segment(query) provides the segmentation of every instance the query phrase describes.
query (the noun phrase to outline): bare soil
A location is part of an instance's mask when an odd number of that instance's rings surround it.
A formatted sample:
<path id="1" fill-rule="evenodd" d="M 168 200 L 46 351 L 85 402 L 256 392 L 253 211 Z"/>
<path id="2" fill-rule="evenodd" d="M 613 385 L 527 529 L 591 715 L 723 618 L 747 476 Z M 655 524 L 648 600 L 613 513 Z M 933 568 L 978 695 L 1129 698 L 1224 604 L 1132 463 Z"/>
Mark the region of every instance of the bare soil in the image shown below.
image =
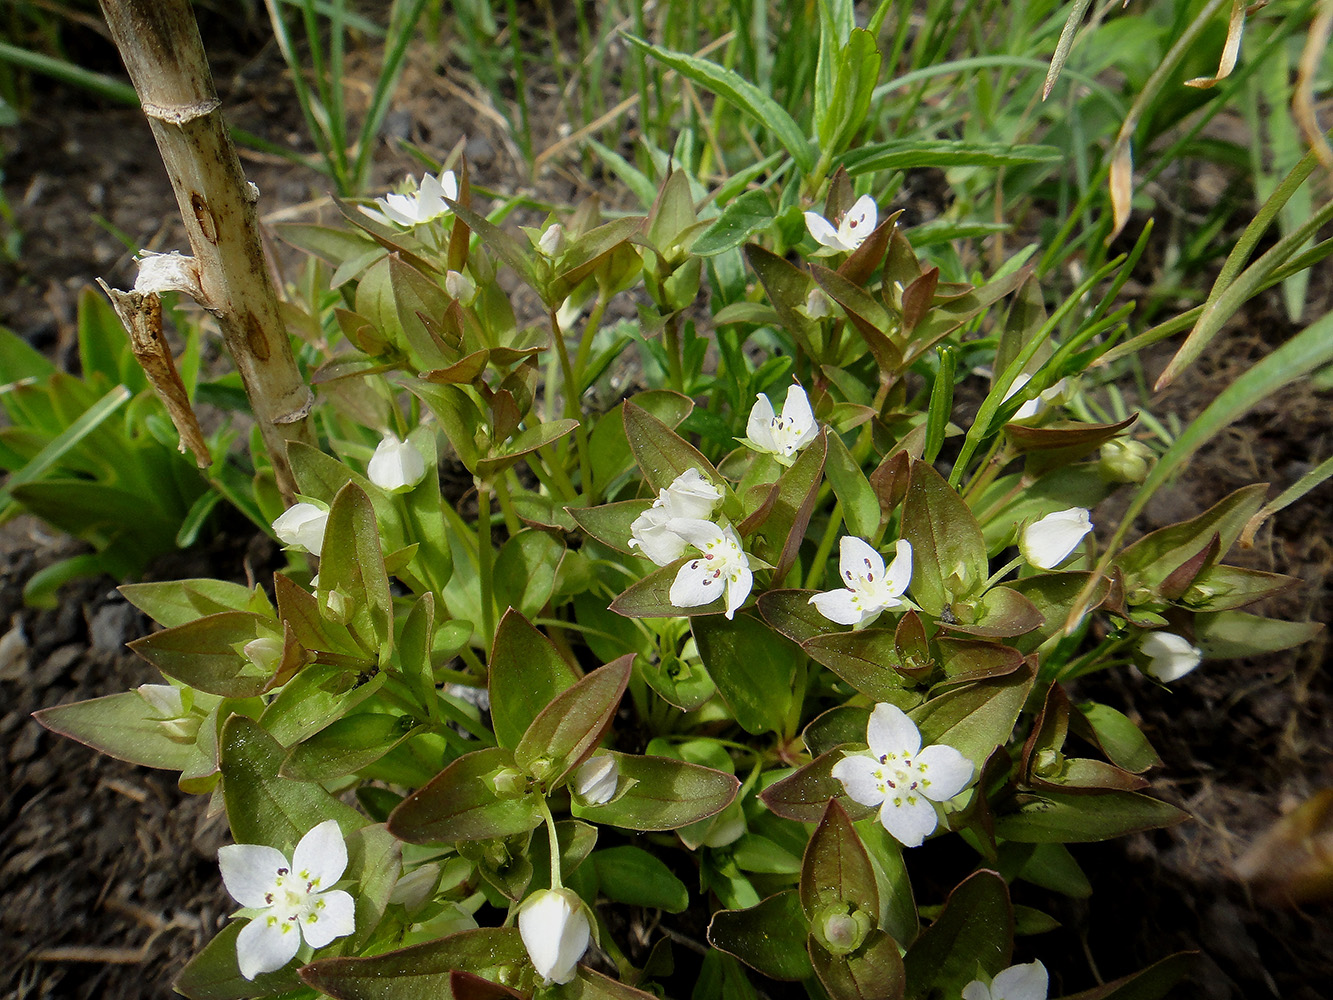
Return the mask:
<path id="1" fill-rule="evenodd" d="M 0 529 L 0 635 L 12 634 L 0 662 L 0 883 L 0 962 L 3 998 L 165 998 L 180 967 L 224 922 L 231 905 L 216 874 L 216 849 L 226 840 L 225 822 L 206 813 L 206 801 L 180 794 L 170 776 L 117 762 L 41 730 L 29 716 L 37 708 L 121 691 L 158 678 L 122 646 L 150 625 L 103 580 L 65 589 L 59 610 L 38 612 L 21 606 L 22 584 L 32 573 L 74 549 L 23 519 Z M 1102 699 L 1139 721 L 1165 760 L 1154 786 L 1196 818 L 1170 830 L 1074 849 L 1095 884 L 1091 903 L 1073 904 L 1020 890 L 1019 902 L 1050 908 L 1065 926 L 1033 944 L 1066 959 L 1054 966 L 1053 996 L 1127 973 L 1180 949 L 1200 951 L 1198 970 L 1176 995 L 1218 1000 L 1267 997 L 1320 1000 L 1333 978 L 1333 924 L 1328 903 L 1300 907 L 1255 901 L 1231 872 L 1235 860 L 1269 825 L 1333 781 L 1333 695 L 1322 636 L 1304 647 L 1255 662 L 1209 663 L 1166 693 L 1129 671 L 1103 675 L 1081 685 L 1075 695 Z M 95 105 L 81 94 L 38 84 L 43 111 L 3 136 L 5 187 L 25 237 L 22 263 L 0 266 L 0 321 L 76 370 L 74 307 L 79 291 L 99 275 L 124 288 L 134 281 L 129 251 L 114 233 L 126 233 L 133 248 L 177 249 L 184 239 L 151 138 L 137 111 Z M 1197 513 L 1233 489 L 1256 480 L 1287 486 L 1330 451 L 1333 422 L 1328 396 L 1297 387 L 1265 404 L 1201 455 L 1182 478 L 1152 504 L 1138 526 L 1145 530 Z M 501 187 L 522 176 L 499 121 L 458 74 L 440 76 L 432 60 L 419 60 L 404 82 L 408 98 L 391 115 L 387 131 L 442 156 L 462 140 L 473 171 Z M 1327 484 L 1281 514 L 1243 557 L 1250 566 L 1298 575 L 1305 585 L 1275 601 L 1268 613 L 1325 622 L 1333 615 L 1331 499 Z M 1295 331 L 1267 296 L 1152 409 L 1188 420 L 1250 363 Z M 308 148 L 272 49 L 247 52 L 240 43 L 218 75 L 232 122 L 277 142 Z M 237 524 L 210 548 L 154 568 L 155 579 L 213 575 L 236 579 L 271 569 L 272 548 Z M 312 218 L 326 192 L 319 176 L 273 157 L 246 152 L 246 168 L 263 192 L 262 209 Z M 387 145 L 376 175 L 386 183 L 412 167 Z M 1315 277 L 1308 317 L 1328 309 L 1328 269 Z M 564 199 L 582 188 L 559 176 L 548 181 Z"/>

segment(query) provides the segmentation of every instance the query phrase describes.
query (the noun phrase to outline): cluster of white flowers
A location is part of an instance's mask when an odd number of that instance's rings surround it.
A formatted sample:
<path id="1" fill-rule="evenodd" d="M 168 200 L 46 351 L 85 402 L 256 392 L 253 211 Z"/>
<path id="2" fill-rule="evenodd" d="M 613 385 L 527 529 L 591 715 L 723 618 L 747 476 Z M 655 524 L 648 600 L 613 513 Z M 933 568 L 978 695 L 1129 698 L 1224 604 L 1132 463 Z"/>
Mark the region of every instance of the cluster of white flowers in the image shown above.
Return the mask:
<path id="1" fill-rule="evenodd" d="M 849 754 L 835 764 L 831 775 L 840 781 L 849 797 L 861 804 L 878 808 L 878 818 L 886 830 L 907 848 L 919 846 L 936 828 L 938 819 L 934 803 L 946 802 L 965 789 L 971 782 L 974 769 L 972 763 L 953 747 L 937 744 L 922 748 L 920 731 L 901 709 L 886 703 L 878 703 L 872 711 L 867 730 L 868 751 Z"/>

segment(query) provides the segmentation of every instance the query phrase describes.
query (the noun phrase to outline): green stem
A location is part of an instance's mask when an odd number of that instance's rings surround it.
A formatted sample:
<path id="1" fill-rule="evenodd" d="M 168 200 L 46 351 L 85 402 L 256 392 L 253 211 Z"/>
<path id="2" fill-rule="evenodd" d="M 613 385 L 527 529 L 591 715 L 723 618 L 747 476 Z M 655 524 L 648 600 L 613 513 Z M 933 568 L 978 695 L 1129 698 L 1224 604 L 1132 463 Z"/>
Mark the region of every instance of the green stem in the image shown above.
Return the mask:
<path id="1" fill-rule="evenodd" d="M 539 807 L 548 831 L 550 850 L 550 874 L 551 888 L 558 890 L 563 888 L 561 872 L 559 843 L 554 820 L 545 796 L 540 796 L 539 801 Z"/>
<path id="2" fill-rule="evenodd" d="M 490 506 L 490 484 L 478 478 L 477 482 L 478 498 L 478 568 L 482 617 L 482 635 L 488 643 L 493 638 L 495 609 L 493 595 L 493 569 L 494 553 L 492 543 L 492 530 Z"/>
<path id="3" fill-rule="evenodd" d="M 523 526 L 511 499 L 508 484 L 508 479 L 512 474 L 512 468 L 495 479 L 496 496 L 503 515 L 507 531 L 511 537 L 521 531 Z"/>
<path id="4" fill-rule="evenodd" d="M 556 309 L 552 308 L 549 313 L 552 333 L 557 349 L 565 386 L 565 414 L 567 418 L 579 421 L 574 430 L 582 488 L 584 494 L 589 494 L 591 489 L 591 468 L 587 432 L 580 418 L 579 404 L 580 398 L 579 385 L 574 367 L 570 359 L 566 342 L 558 322 Z"/>
<path id="5" fill-rule="evenodd" d="M 1024 562 L 1024 558 L 1021 555 L 1016 557 L 1002 567 L 989 577 L 982 589 L 987 591 L 1001 579 Z"/>
<path id="6" fill-rule="evenodd" d="M 817 589 L 837 538 L 842 521 L 841 502 L 836 501 L 827 526 L 811 563 L 805 584 L 805 589 Z"/>
<path id="7" fill-rule="evenodd" d="M 582 385 L 588 362 L 590 358 L 593 340 L 600 327 L 603 316 L 608 303 L 603 294 L 599 291 L 597 299 L 586 320 L 575 358 L 574 371 L 580 385 Z"/>

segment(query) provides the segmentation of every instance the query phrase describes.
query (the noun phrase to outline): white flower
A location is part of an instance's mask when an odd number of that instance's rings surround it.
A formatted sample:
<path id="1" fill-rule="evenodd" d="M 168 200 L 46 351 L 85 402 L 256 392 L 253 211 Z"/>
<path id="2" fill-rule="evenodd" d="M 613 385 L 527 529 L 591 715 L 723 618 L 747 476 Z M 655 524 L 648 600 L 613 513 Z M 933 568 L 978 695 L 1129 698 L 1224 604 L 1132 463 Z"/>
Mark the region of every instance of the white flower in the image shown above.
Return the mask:
<path id="1" fill-rule="evenodd" d="M 731 619 L 749 595 L 753 582 L 753 576 L 748 559 L 734 530 L 729 526 L 723 529 L 706 520 L 682 519 L 675 522 L 673 530 L 701 552 L 701 556 L 682 565 L 669 591 L 669 599 L 675 607 L 689 608 L 708 604 L 720 597 L 725 587 L 727 619 Z"/>
<path id="2" fill-rule="evenodd" d="M 563 227 L 558 223 L 552 223 L 542 234 L 538 241 L 537 246 L 541 253 L 552 258 L 559 256 L 563 251 L 567 242 Z"/>
<path id="3" fill-rule="evenodd" d="M 806 211 L 804 215 L 808 230 L 818 243 L 832 251 L 855 251 L 875 228 L 877 220 L 877 204 L 870 195 L 862 195 L 844 215 L 835 229 L 830 222 L 816 212 Z"/>
<path id="4" fill-rule="evenodd" d="M 269 846 L 243 844 L 223 846 L 218 855 L 226 890 L 244 907 L 258 911 L 236 938 L 239 971 L 247 979 L 283 968 L 297 953 L 302 939 L 314 950 L 354 931 L 354 899 L 345 891 L 327 889 L 341 878 L 347 863 L 347 848 L 336 820 L 328 820 L 312 828 L 297 845 L 290 864 L 283 853 Z"/>
<path id="5" fill-rule="evenodd" d="M 273 522 L 273 529 L 278 538 L 287 546 L 303 549 L 317 556 L 321 550 L 328 516 L 328 512 L 310 503 L 300 502 L 289 508 Z"/>
<path id="6" fill-rule="evenodd" d="M 382 489 L 392 492 L 404 492 L 411 489 L 424 479 L 427 471 L 423 457 L 416 447 L 407 441 L 400 440 L 390 432 L 381 440 L 368 464 L 367 471 L 369 480 Z"/>
<path id="7" fill-rule="evenodd" d="M 765 394 L 759 394 L 748 418 L 745 444 L 756 451 L 773 454 L 782 465 L 792 465 L 796 453 L 813 441 L 817 433 L 817 425 L 807 395 L 800 385 L 794 383 L 788 390 L 780 417 L 775 415 L 771 402 Z"/>
<path id="8" fill-rule="evenodd" d="M 1035 961 L 1027 964 L 1011 966 L 997 974 L 989 986 L 979 980 L 974 980 L 964 987 L 961 994 L 962 1000 L 1048 1000 L 1048 974 L 1042 962 Z"/>
<path id="9" fill-rule="evenodd" d="M 414 190 L 407 193 L 391 193 L 376 199 L 384 217 L 401 226 L 411 228 L 447 213 L 449 208 L 444 199 L 456 200 L 458 193 L 457 181 L 452 171 L 443 171 L 438 178 L 427 172 Z"/>
<path id="10" fill-rule="evenodd" d="M 447 270 L 445 278 L 445 290 L 453 298 L 459 301 L 461 305 L 466 306 L 471 305 L 477 295 L 477 287 L 475 282 L 467 273 L 454 270 Z"/>
<path id="11" fill-rule="evenodd" d="M 804 307 L 807 316 L 813 320 L 823 319 L 833 314 L 829 298 L 820 287 L 816 286 L 810 290 L 806 297 Z"/>
<path id="12" fill-rule="evenodd" d="M 669 487 L 660 491 L 652 506 L 632 522 L 629 546 L 638 549 L 660 567 L 677 559 L 684 553 L 686 541 L 673 530 L 673 524 L 680 519 L 708 520 L 723 494 L 696 469 L 691 468 L 680 474 Z"/>
<path id="13" fill-rule="evenodd" d="M 1180 635 L 1162 631 L 1153 631 L 1144 636 L 1139 645 L 1140 652 L 1149 659 L 1143 672 L 1163 683 L 1172 682 L 1186 675 L 1198 666 L 1202 658 L 1202 651 Z"/>
<path id="14" fill-rule="evenodd" d="M 910 542 L 900 538 L 896 545 L 896 555 L 887 570 L 880 554 L 861 538 L 845 535 L 840 541 L 840 575 L 846 582 L 846 588 L 814 595 L 810 601 L 824 617 L 842 625 L 857 625 L 873 619 L 882 611 L 903 604 L 902 597 L 910 582 L 912 573 L 912 548 Z"/>
<path id="15" fill-rule="evenodd" d="M 1049 514 L 1025 528 L 1020 538 L 1019 547 L 1023 558 L 1034 567 L 1045 570 L 1053 570 L 1069 556 L 1093 527 L 1087 509 L 1075 507 Z"/>
<path id="16" fill-rule="evenodd" d="M 973 776 L 973 764 L 953 747 L 940 744 L 921 749 L 921 737 L 918 729 L 902 710 L 886 703 L 878 703 L 872 712 L 867 729 L 868 752 L 847 755 L 833 767 L 832 775 L 842 783 L 849 797 L 863 805 L 879 807 L 879 819 L 885 829 L 906 847 L 917 847 L 936 829 L 937 817 L 933 802 L 945 802 L 966 788 Z"/>
<path id="17" fill-rule="evenodd" d="M 590 925 L 581 901 L 575 893 L 566 889 L 545 889 L 533 893 L 522 905 L 518 914 L 518 929 L 535 970 L 545 984 L 564 984 L 574 978 L 578 961 L 587 949 L 590 941 Z"/>
<path id="18" fill-rule="evenodd" d="M 588 805 L 600 805 L 609 802 L 614 796 L 617 789 L 619 776 L 618 764 L 615 758 L 607 754 L 595 754 L 577 768 L 571 782 L 574 793 Z"/>
<path id="19" fill-rule="evenodd" d="M 1064 400 L 1069 390 L 1069 384 L 1067 379 L 1062 378 L 1054 385 L 1043 391 L 1037 396 L 1024 402 L 1010 419 L 1014 421 L 1026 419 L 1038 415 L 1049 405 L 1057 405 Z M 1020 391 L 1031 380 L 1031 376 L 1022 372 L 1014 380 L 1002 399 L 1007 400 Z"/>

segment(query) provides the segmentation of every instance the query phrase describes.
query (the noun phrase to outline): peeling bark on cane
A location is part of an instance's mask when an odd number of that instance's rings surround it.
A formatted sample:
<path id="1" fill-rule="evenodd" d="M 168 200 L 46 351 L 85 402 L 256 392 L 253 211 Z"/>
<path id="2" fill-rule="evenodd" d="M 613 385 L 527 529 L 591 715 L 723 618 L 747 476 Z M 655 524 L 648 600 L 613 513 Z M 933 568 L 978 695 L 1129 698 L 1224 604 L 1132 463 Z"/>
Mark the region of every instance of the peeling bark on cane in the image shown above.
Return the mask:
<path id="1" fill-rule="evenodd" d="M 281 493 L 290 501 L 296 491 L 286 452 L 287 441 L 314 442 L 307 418 L 313 399 L 296 366 L 263 255 L 254 206 L 258 191 L 246 181 L 225 126 L 196 23 L 187 0 L 100 0 L 103 13 L 147 116 L 175 193 L 192 249 L 190 264 L 199 281 L 189 292 L 215 316 L 244 385 L 270 457 Z M 164 289 L 136 285 L 136 292 L 147 295 Z"/>

